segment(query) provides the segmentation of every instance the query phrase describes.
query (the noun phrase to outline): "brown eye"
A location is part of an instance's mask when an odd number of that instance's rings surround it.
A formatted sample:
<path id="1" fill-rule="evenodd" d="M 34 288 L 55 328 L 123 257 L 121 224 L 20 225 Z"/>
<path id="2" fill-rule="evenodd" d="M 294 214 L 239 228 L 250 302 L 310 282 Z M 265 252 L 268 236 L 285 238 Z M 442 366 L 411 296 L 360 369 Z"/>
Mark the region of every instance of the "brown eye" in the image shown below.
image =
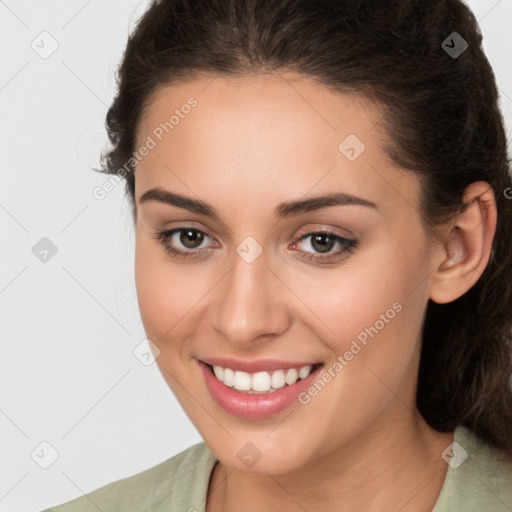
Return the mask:
<path id="1" fill-rule="evenodd" d="M 314 235 L 311 240 L 311 246 L 316 250 L 321 253 L 325 252 L 329 252 L 333 247 L 335 242 L 334 238 L 325 233 L 319 233 Z"/>
<path id="2" fill-rule="evenodd" d="M 307 233 L 301 236 L 296 244 L 300 257 L 308 260 L 320 262 L 327 262 L 345 257 L 356 249 L 358 245 L 358 240 L 348 239 L 327 231 L 313 232 Z M 332 250 L 338 245 L 338 251 Z"/>
<path id="3" fill-rule="evenodd" d="M 201 245 L 204 239 L 204 234 L 197 230 L 193 229 L 184 229 L 180 230 L 180 234 L 179 239 L 180 243 L 185 247 L 189 249 L 194 249 Z"/>
<path id="4" fill-rule="evenodd" d="M 205 247 L 203 243 L 209 240 L 213 241 L 209 245 L 216 245 L 211 236 L 197 229 L 189 227 L 182 227 L 174 229 L 156 232 L 153 237 L 162 244 L 167 252 L 173 257 L 185 259 L 205 257 L 214 249 L 207 246 Z"/>

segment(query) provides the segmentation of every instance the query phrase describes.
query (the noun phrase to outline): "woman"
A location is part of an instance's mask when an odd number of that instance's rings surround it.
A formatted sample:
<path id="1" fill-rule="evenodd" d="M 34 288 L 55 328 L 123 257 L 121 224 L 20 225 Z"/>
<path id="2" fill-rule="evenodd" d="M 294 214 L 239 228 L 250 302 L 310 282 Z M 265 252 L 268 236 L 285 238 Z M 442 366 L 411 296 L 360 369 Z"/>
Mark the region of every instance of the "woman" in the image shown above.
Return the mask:
<path id="1" fill-rule="evenodd" d="M 512 419 L 511 350 L 512 260 L 511 254 L 512 186 L 494 75 L 481 47 L 482 38 L 474 15 L 458 0 L 368 2 L 285 0 L 163 0 L 152 4 L 129 39 L 119 76 L 119 91 L 106 119 L 112 148 L 105 158 L 103 171 L 125 178 L 136 228 L 136 286 L 142 320 L 162 374 L 204 440 L 153 468 L 111 484 L 52 510 L 63 512 L 97 510 L 169 511 L 296 510 L 504 511 L 512 509 Z"/>

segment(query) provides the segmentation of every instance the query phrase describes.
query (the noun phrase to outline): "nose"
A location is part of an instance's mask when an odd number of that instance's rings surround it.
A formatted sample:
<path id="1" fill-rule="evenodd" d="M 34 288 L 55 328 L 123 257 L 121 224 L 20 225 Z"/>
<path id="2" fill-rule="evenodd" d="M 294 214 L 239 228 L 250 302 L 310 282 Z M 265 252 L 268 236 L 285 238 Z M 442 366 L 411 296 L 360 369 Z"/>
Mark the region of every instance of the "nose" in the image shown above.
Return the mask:
<path id="1" fill-rule="evenodd" d="M 211 305 L 210 320 L 211 327 L 233 345 L 241 347 L 247 347 L 270 337 L 282 334 L 288 329 L 291 322 L 290 314 L 287 307 L 287 288 L 277 276 L 275 271 L 270 269 L 265 255 L 261 254 L 255 261 L 249 263 L 235 253 L 232 268 L 217 287 L 217 295 Z"/>

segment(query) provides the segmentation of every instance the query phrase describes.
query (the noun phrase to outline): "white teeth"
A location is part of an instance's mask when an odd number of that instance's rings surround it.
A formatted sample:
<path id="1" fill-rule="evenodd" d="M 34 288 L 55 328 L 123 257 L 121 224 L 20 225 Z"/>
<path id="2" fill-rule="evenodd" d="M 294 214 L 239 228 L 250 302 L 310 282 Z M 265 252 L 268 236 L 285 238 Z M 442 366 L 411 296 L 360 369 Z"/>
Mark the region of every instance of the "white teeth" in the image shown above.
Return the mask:
<path id="1" fill-rule="evenodd" d="M 223 381 L 224 379 L 224 370 L 222 367 L 218 366 L 213 366 L 214 373 L 218 380 Z"/>
<path id="2" fill-rule="evenodd" d="M 285 374 L 284 370 L 277 370 L 272 373 L 271 382 L 271 384 L 272 388 L 277 389 L 284 387 L 286 383 L 285 380 Z"/>
<path id="3" fill-rule="evenodd" d="M 253 375 L 251 381 L 251 389 L 255 391 L 269 391 L 271 387 L 271 378 L 268 372 L 258 372 Z"/>
<path id="4" fill-rule="evenodd" d="M 233 387 L 234 383 L 234 371 L 228 368 L 224 368 L 224 377 L 223 382 L 226 386 L 231 387 Z"/>
<path id="5" fill-rule="evenodd" d="M 245 391 L 250 394 L 254 394 L 272 392 L 285 386 L 295 384 L 298 380 L 306 378 L 312 371 L 313 365 L 307 365 L 300 368 L 293 368 L 286 370 L 281 369 L 270 372 L 259 372 L 252 374 L 241 371 L 234 371 L 229 368 L 223 368 L 219 366 L 213 366 L 213 371 L 217 379 L 229 387 L 233 387 L 239 391 Z"/>
<path id="6" fill-rule="evenodd" d="M 246 391 L 251 389 L 251 377 L 248 373 L 240 371 L 235 371 L 234 376 L 234 385 L 235 389 L 242 391 Z"/>
<path id="7" fill-rule="evenodd" d="M 302 379 L 308 376 L 311 371 L 312 367 L 312 365 L 307 365 L 309 366 L 305 366 L 300 369 L 298 376 Z"/>
<path id="8" fill-rule="evenodd" d="M 295 383 L 297 381 L 298 377 L 298 373 L 296 369 L 289 369 L 286 374 L 285 379 L 286 384 L 290 385 Z"/>

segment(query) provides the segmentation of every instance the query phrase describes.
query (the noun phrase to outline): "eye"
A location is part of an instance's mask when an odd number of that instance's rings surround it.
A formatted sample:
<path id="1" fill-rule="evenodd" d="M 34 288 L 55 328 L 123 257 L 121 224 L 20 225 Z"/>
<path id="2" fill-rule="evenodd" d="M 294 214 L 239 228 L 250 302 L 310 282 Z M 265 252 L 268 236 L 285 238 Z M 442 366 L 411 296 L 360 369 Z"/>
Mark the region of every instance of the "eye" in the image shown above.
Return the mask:
<path id="1" fill-rule="evenodd" d="M 300 247 L 301 242 L 308 240 L 308 242 L 303 244 L 303 248 L 299 252 L 300 257 L 310 260 L 317 261 L 329 261 L 340 257 L 347 253 L 352 253 L 358 247 L 358 241 L 354 239 L 349 239 L 327 231 L 316 231 L 307 233 L 301 236 L 298 241 L 293 244 L 294 247 Z M 332 252 L 330 251 L 338 244 L 339 250 Z M 306 249 L 311 249 L 318 252 L 311 252 Z"/>
<path id="2" fill-rule="evenodd" d="M 347 253 L 351 253 L 357 248 L 358 240 L 345 238 L 328 231 L 314 231 L 302 235 L 297 241 L 292 244 L 293 249 L 300 248 L 297 252 L 300 258 L 320 262 L 325 262 L 340 258 Z M 218 243 L 209 235 L 203 231 L 190 227 L 180 227 L 169 230 L 159 231 L 154 234 L 154 238 L 162 244 L 167 252 L 174 257 L 182 259 L 189 258 L 204 258 L 214 249 L 208 246 L 212 244 L 218 247 Z M 336 246 L 340 248 L 336 251 L 332 251 Z"/>
<path id="3" fill-rule="evenodd" d="M 179 258 L 199 257 L 205 253 L 211 252 L 210 248 L 200 246 L 211 237 L 206 233 L 197 229 L 189 227 L 181 227 L 176 229 L 160 231 L 155 234 L 154 238 L 161 242 L 166 250 L 172 255 Z"/>

